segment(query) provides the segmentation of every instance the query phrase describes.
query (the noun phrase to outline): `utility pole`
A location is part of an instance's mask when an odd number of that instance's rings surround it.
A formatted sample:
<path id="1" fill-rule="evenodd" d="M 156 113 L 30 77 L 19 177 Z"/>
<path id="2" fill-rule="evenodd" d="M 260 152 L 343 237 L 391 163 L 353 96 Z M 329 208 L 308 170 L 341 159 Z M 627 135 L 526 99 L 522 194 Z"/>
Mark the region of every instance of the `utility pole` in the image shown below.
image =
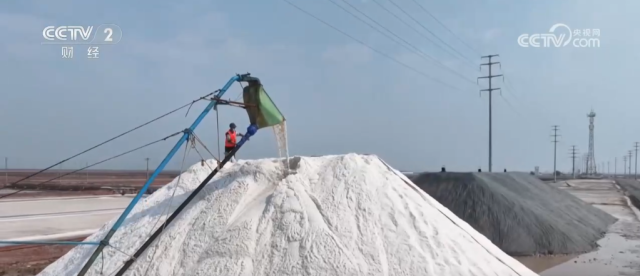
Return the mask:
<path id="1" fill-rule="evenodd" d="M 480 57 L 482 58 L 488 58 L 488 63 L 483 63 L 479 66 L 488 66 L 489 69 L 488 76 L 478 77 L 478 80 L 484 78 L 488 79 L 489 88 L 480 90 L 480 92 L 485 91 L 489 93 L 489 157 L 488 172 L 492 172 L 492 92 L 495 90 L 500 90 L 500 88 L 493 88 L 492 83 L 492 78 L 499 77 L 503 77 L 503 74 L 495 75 L 492 74 L 492 65 L 497 64 L 501 66 L 499 62 L 492 62 L 492 57 L 497 57 L 500 55 L 490 55 Z"/>
<path id="2" fill-rule="evenodd" d="M 610 178 L 610 161 L 607 161 L 607 176 L 608 174 Z"/>
<path id="3" fill-rule="evenodd" d="M 629 168 L 628 172 L 630 176 L 631 174 L 631 164 L 632 160 L 633 152 L 634 151 L 630 150 L 628 152 L 628 157 L 629 163 L 628 161 Z"/>
<path id="4" fill-rule="evenodd" d="M 86 177 L 85 182 L 87 183 L 84 183 L 88 185 L 88 171 L 89 170 L 85 169 L 85 179 Z M 87 161 L 86 166 L 87 167 L 89 166 L 88 163 Z"/>
<path id="5" fill-rule="evenodd" d="M 626 170 L 627 166 L 627 156 L 625 156 L 627 155 L 623 156 L 624 163 L 623 172 L 623 179 L 625 174 L 626 175 L 627 174 Z"/>
<path id="6" fill-rule="evenodd" d="M 634 144 L 635 150 L 635 166 L 634 179 L 637 180 L 637 164 L 638 152 L 639 144 L 640 144 L 639 142 L 635 142 L 635 146 Z"/>
<path id="7" fill-rule="evenodd" d="M 5 186 L 9 185 L 8 178 L 8 157 L 5 157 L 5 182 L 4 186 Z"/>
<path id="8" fill-rule="evenodd" d="M 146 176 L 148 182 L 149 179 L 149 158 L 147 158 L 149 157 L 145 158 L 146 162 Z"/>
<path id="9" fill-rule="evenodd" d="M 617 157 L 615 157 L 614 160 L 614 180 L 617 176 Z"/>
<path id="10" fill-rule="evenodd" d="M 553 171 L 554 179 L 554 183 L 556 183 L 557 179 L 556 161 L 556 157 L 557 141 L 558 143 L 557 137 L 559 136 L 557 133 L 559 125 L 554 125 L 553 128 L 554 134 L 551 136 L 554 138 L 552 142 L 554 143 L 554 166 Z"/>
<path id="11" fill-rule="evenodd" d="M 575 171 L 576 173 L 575 166 L 575 161 L 577 153 L 576 146 L 574 145 L 572 145 L 572 149 L 571 149 L 570 153 L 572 160 L 572 172 L 573 178 L 577 178 L 576 177 Z"/>
<path id="12" fill-rule="evenodd" d="M 587 175 L 591 175 L 596 176 L 597 172 L 594 149 L 594 120 L 596 116 L 596 114 L 592 109 L 590 113 L 586 114 L 589 119 L 589 142 L 587 158 Z"/>

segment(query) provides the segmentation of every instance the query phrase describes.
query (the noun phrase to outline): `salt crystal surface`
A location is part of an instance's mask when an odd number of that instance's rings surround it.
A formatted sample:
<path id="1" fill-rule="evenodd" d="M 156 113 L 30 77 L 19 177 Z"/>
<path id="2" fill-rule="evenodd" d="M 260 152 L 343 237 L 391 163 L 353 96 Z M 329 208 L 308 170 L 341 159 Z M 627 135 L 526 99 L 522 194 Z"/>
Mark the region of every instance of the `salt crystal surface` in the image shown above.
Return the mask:
<path id="1" fill-rule="evenodd" d="M 224 168 L 200 194 L 130 268 L 127 275 L 339 275 L 428 275 L 439 276 L 468 275 L 533 276 L 537 275 L 501 251 L 482 235 L 422 191 L 398 171 L 391 168 L 376 156 L 348 154 L 335 156 L 290 158 L 296 173 L 284 174 L 283 162 L 275 159 L 240 161 Z M 156 192 L 138 205 L 113 238 L 111 244 L 130 255 L 141 246 L 159 217 L 164 220 L 211 171 L 198 163 L 182 174 L 175 198 L 171 198 L 177 179 Z M 92 246 L 79 246 L 46 268 L 40 275 L 75 275 L 94 250 Z M 109 246 L 94 265 L 87 275 L 113 275 L 128 257 Z M 115 218 L 87 240 L 98 240 L 103 237 L 114 222 Z"/>

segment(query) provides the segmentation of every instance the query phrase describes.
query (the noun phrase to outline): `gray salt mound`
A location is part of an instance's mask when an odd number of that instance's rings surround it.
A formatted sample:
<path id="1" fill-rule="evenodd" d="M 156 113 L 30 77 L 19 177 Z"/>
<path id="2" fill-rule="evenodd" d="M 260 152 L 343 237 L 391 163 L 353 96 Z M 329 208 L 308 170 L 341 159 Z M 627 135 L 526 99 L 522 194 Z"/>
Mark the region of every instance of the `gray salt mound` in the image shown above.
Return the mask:
<path id="1" fill-rule="evenodd" d="M 522 256 L 544 254 L 566 254 L 586 252 L 597 247 L 597 242 L 616 219 L 607 213 L 588 204 L 565 191 L 548 185 L 536 178 L 525 173 L 423 173 L 408 177 L 419 187 L 485 236 L 506 253 L 513 256 Z"/>

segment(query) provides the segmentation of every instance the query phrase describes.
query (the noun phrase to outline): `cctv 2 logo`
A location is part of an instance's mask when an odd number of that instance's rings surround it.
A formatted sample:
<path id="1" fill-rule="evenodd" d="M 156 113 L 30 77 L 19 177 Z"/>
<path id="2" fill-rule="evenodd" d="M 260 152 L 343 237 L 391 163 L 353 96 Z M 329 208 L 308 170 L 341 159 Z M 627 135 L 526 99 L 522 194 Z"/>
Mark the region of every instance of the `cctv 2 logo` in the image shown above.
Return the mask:
<path id="1" fill-rule="evenodd" d="M 43 37 L 46 41 L 42 44 L 116 44 L 122 39 L 122 32 L 119 26 L 114 24 L 102 24 L 96 28 L 93 26 L 48 26 L 43 29 L 42 33 Z"/>

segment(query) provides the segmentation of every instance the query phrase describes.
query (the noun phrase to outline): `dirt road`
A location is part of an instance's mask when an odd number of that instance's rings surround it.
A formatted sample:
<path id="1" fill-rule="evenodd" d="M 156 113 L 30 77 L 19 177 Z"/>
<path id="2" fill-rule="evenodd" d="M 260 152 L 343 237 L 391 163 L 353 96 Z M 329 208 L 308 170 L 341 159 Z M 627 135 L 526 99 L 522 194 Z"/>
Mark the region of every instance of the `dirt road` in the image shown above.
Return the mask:
<path id="1" fill-rule="evenodd" d="M 527 260 L 532 267 L 536 265 L 543 266 L 571 259 L 567 262 L 551 268 L 540 273 L 541 276 L 640 276 L 640 212 L 635 208 L 630 206 L 629 200 L 624 196 L 624 192 L 611 180 L 571 180 L 556 183 L 558 187 L 566 190 L 585 201 L 611 214 L 620 220 L 610 227 L 608 232 L 604 238 L 598 241 L 599 247 L 596 251 L 571 258 L 566 256 L 547 257 Z"/>
<path id="2" fill-rule="evenodd" d="M 130 196 L 95 196 L 52 198 L 22 199 L 4 200 L 0 201 L 0 240 L 30 238 L 34 236 L 57 235 L 81 230 L 96 229 L 114 217 L 118 216 L 131 200 Z"/>

